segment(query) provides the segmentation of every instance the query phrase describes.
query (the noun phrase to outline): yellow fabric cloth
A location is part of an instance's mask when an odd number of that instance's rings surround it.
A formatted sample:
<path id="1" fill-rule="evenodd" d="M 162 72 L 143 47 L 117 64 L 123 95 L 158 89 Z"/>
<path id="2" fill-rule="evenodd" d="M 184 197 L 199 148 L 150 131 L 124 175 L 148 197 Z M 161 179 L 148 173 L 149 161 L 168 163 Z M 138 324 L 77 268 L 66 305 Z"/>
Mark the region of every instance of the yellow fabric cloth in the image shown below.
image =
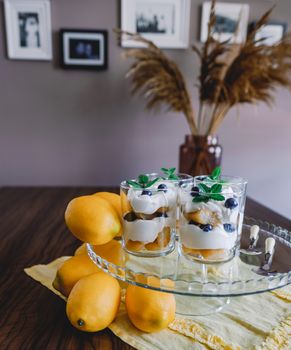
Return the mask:
<path id="1" fill-rule="evenodd" d="M 121 306 L 117 319 L 109 327 L 113 333 L 132 346 L 139 350 L 190 350 L 239 350 L 291 350 L 291 288 L 289 286 L 273 292 L 250 296 L 232 298 L 230 305 L 221 312 L 209 316 L 190 318 L 185 318 L 177 316 L 167 329 L 157 333 L 148 334 L 138 331 L 130 322 L 125 311 L 124 302 Z M 46 265 L 36 265 L 25 269 L 26 274 L 39 282 L 65 300 L 67 299 L 52 287 L 52 282 L 58 268 L 68 257 L 62 257 Z M 198 299 L 194 297 L 180 297 L 179 301 L 194 309 Z"/>

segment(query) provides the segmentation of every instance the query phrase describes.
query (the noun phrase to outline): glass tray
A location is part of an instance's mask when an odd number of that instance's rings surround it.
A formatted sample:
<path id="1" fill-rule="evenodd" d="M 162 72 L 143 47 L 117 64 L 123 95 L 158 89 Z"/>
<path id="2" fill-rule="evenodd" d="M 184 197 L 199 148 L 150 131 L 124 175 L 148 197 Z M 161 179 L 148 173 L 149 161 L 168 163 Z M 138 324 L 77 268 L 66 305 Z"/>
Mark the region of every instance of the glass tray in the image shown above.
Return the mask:
<path id="1" fill-rule="evenodd" d="M 223 298 L 261 293 L 283 287 L 291 282 L 291 232 L 269 223 L 245 217 L 242 232 L 241 248 L 247 248 L 249 244 L 250 227 L 255 224 L 260 226 L 259 240 L 256 247 L 262 250 L 262 254 L 254 256 L 240 253 L 231 262 L 216 264 L 203 264 L 190 261 L 180 255 L 176 244 L 175 250 L 167 256 L 155 258 L 142 258 L 131 255 L 124 251 L 123 256 L 124 263 L 119 266 L 107 261 L 95 253 L 91 245 L 87 244 L 88 254 L 95 264 L 103 270 L 122 281 L 152 289 L 182 295 L 201 297 L 219 297 Z M 273 237 L 276 241 L 275 252 L 271 269 L 276 271 L 276 275 L 262 276 L 253 271 L 262 264 L 264 256 L 264 242 L 267 237 Z"/>

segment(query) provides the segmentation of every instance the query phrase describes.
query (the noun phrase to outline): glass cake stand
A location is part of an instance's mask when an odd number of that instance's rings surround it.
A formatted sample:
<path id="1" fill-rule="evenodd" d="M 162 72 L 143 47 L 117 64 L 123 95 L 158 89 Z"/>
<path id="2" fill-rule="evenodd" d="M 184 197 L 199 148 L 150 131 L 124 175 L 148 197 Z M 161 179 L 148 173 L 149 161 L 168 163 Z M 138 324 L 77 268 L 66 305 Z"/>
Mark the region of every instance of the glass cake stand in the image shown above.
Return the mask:
<path id="1" fill-rule="evenodd" d="M 291 232 L 269 223 L 245 217 L 242 232 L 241 249 L 247 249 L 249 245 L 250 227 L 257 224 L 260 228 L 259 238 L 256 248 L 261 254 L 254 255 L 238 252 L 234 259 L 226 263 L 214 264 L 204 264 L 190 261 L 179 254 L 177 243 L 174 251 L 166 256 L 154 258 L 143 258 L 130 255 L 124 251 L 122 259 L 123 263 L 119 266 L 106 260 L 94 252 L 93 246 L 87 244 L 88 253 L 93 262 L 101 269 L 119 280 L 146 288 L 175 294 L 177 305 L 177 313 L 182 315 L 195 316 L 208 315 L 221 310 L 230 303 L 231 297 L 243 296 L 266 292 L 285 286 L 291 282 Z M 264 260 L 265 239 L 272 236 L 276 241 L 275 250 L 271 267 L 271 273 L 265 276 L 258 273 L 258 269 L 262 264 Z M 195 298 L 195 310 L 190 309 L 189 299 L 184 297 Z"/>

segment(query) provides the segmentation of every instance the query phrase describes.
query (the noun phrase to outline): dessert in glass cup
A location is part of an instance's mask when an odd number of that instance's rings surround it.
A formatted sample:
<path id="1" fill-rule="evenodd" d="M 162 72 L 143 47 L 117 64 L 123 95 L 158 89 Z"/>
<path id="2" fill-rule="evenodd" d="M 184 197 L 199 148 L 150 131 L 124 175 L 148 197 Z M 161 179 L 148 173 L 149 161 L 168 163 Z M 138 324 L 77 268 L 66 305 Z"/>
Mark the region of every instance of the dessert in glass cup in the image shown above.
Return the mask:
<path id="1" fill-rule="evenodd" d="M 194 179 L 190 176 L 181 174 L 175 175 L 175 168 L 166 169 L 162 168 L 164 175 L 160 176 L 156 173 L 152 174 L 142 175 L 135 179 L 122 182 L 120 187 L 122 203 L 123 219 L 123 233 L 122 237 L 124 249 L 128 252 L 138 256 L 149 257 L 153 257 L 165 255 L 171 252 L 175 246 L 175 238 L 177 214 L 177 208 L 178 194 L 181 184 L 188 181 L 192 183 Z"/>
<path id="2" fill-rule="evenodd" d="M 205 263 L 212 263 L 228 261 L 232 259 L 239 248 L 245 204 L 247 181 L 240 177 L 224 176 L 219 175 L 221 171 L 218 166 L 211 175 L 194 177 L 194 186 L 188 186 L 180 189 L 180 235 L 179 248 L 181 253 L 188 258 Z"/>

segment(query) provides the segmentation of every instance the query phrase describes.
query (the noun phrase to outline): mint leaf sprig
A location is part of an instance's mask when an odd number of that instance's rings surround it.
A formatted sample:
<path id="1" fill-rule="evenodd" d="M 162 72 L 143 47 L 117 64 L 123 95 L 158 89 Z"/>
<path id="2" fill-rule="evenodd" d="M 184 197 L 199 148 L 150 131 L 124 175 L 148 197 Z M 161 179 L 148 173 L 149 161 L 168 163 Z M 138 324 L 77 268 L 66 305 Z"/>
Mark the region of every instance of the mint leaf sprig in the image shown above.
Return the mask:
<path id="1" fill-rule="evenodd" d="M 218 201 L 222 201 L 226 199 L 225 198 L 221 193 L 222 189 L 222 185 L 220 184 L 215 184 L 210 187 L 202 183 L 200 183 L 199 182 L 198 187 L 200 191 L 193 199 L 192 201 L 197 203 L 198 202 L 204 202 L 206 203 L 211 199 Z"/>
<path id="2" fill-rule="evenodd" d="M 148 188 L 154 185 L 160 178 L 158 177 L 150 181 L 148 176 L 143 174 L 142 174 L 138 176 L 138 181 L 127 180 L 127 184 L 130 185 L 135 188 L 141 189 Z"/>
<path id="3" fill-rule="evenodd" d="M 220 166 L 216 167 L 212 172 L 211 175 L 210 175 L 206 178 L 212 181 L 219 181 L 221 183 L 226 183 L 227 181 L 221 179 L 221 167 Z"/>
<path id="4" fill-rule="evenodd" d="M 209 177 L 212 180 L 220 180 L 221 172 L 221 167 L 219 166 L 214 169 Z"/>
<path id="5" fill-rule="evenodd" d="M 222 190 L 222 186 L 219 182 L 214 184 L 210 187 L 205 184 L 206 183 L 200 182 L 198 185 L 199 191 L 193 199 L 192 201 L 197 203 L 201 202 L 205 202 L 206 203 L 211 199 L 218 201 L 222 201 L 226 198 L 221 194 Z M 221 174 L 221 169 L 220 167 L 216 167 L 208 178 L 209 179 L 213 181 L 219 181 L 221 182 L 220 178 Z"/>
<path id="6" fill-rule="evenodd" d="M 161 170 L 164 174 L 167 177 L 164 179 L 171 180 L 179 180 L 179 177 L 175 174 L 176 168 L 161 168 Z"/>

